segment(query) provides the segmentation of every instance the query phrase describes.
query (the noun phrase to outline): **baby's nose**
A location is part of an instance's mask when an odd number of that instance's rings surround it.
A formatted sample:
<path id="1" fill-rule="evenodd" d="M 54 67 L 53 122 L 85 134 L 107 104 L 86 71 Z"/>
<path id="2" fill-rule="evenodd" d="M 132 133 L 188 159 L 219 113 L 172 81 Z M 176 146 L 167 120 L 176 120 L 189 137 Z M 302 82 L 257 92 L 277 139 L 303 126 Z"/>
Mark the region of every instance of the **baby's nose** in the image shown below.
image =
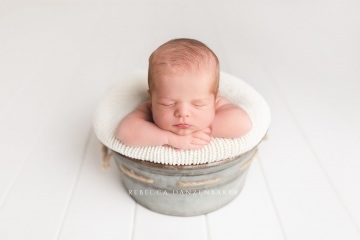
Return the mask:
<path id="1" fill-rule="evenodd" d="M 189 117 L 189 111 L 186 105 L 184 104 L 179 104 L 176 109 L 175 112 L 175 116 L 178 117 Z"/>

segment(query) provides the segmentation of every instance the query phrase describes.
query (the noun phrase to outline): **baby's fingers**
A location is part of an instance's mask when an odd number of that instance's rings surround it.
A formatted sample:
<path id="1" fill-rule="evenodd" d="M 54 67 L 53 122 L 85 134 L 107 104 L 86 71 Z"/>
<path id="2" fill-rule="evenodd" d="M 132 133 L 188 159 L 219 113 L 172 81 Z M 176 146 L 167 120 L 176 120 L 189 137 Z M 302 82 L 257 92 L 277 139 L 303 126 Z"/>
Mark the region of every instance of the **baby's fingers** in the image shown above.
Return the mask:
<path id="1" fill-rule="evenodd" d="M 207 134 L 211 134 L 211 128 L 207 128 L 202 131 L 203 132 Z"/>
<path id="2" fill-rule="evenodd" d="M 206 142 L 207 143 L 209 143 L 211 140 L 211 136 L 203 132 L 198 132 L 194 134 L 194 138 L 200 139 Z"/>
<path id="3" fill-rule="evenodd" d="M 201 146 L 207 145 L 209 142 L 210 141 L 199 138 L 193 138 L 191 142 L 192 145 L 196 145 Z"/>

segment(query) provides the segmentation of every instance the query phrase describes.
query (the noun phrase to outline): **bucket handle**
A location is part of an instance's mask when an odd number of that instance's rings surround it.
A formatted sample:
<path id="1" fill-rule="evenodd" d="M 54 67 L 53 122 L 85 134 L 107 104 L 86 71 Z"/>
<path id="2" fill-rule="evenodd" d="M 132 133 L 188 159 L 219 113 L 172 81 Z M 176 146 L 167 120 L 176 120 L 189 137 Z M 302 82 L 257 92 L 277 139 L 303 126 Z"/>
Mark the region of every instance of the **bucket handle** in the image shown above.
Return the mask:
<path id="1" fill-rule="evenodd" d="M 249 167 L 252 162 L 257 155 L 258 153 L 258 149 L 256 149 L 254 153 L 249 160 L 245 162 L 242 166 L 240 166 L 239 170 L 242 171 Z"/>
<path id="2" fill-rule="evenodd" d="M 110 168 L 110 160 L 112 156 L 112 152 L 111 151 L 108 147 L 103 144 L 102 144 L 101 148 L 102 156 L 102 164 L 103 170 L 109 170 Z"/>
<path id="3" fill-rule="evenodd" d="M 203 185 L 212 184 L 220 181 L 222 179 L 218 177 L 217 178 L 211 179 L 200 181 L 196 181 L 182 182 L 178 182 L 177 185 L 181 187 L 188 187 L 199 186 Z"/>
<path id="4" fill-rule="evenodd" d="M 120 164 L 119 167 L 122 172 L 132 178 L 133 178 L 142 182 L 149 183 L 153 183 L 154 181 L 153 179 L 142 176 L 136 173 L 132 170 L 127 168 L 124 166 Z"/>

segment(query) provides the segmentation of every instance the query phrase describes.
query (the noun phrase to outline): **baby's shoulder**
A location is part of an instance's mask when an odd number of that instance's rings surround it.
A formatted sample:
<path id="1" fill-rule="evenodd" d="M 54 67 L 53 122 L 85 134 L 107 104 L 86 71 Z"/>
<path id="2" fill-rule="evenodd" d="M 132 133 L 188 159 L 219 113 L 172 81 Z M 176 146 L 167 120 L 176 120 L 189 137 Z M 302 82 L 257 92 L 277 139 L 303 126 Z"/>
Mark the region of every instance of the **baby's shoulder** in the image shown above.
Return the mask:
<path id="1" fill-rule="evenodd" d="M 223 106 L 232 103 L 229 100 L 222 96 L 218 95 L 215 101 L 215 108 L 218 109 Z"/>
<path id="2" fill-rule="evenodd" d="M 151 102 L 148 100 L 147 100 L 143 102 L 138 105 L 137 110 L 140 111 L 148 113 L 152 112 L 151 111 Z"/>
<path id="3" fill-rule="evenodd" d="M 151 103 L 149 101 L 145 101 L 145 102 L 140 103 L 134 111 L 130 113 L 133 116 L 137 116 L 139 118 L 144 119 L 148 121 L 152 121 L 151 107 Z"/>

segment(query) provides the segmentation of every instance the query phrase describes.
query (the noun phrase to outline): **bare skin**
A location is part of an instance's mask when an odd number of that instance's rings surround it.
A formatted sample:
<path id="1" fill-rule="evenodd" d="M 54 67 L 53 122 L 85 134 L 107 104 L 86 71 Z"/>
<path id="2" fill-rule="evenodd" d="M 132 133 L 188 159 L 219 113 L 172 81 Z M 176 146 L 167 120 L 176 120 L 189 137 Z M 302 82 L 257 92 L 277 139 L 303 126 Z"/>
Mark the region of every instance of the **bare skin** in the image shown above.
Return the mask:
<path id="1" fill-rule="evenodd" d="M 212 137 L 231 138 L 237 138 L 242 136 L 249 132 L 252 126 L 251 120 L 244 110 L 226 99 L 212 92 L 212 79 L 208 72 L 199 70 L 180 74 L 164 74 L 156 79 L 156 87 L 149 92 L 149 100 L 141 104 L 132 112 L 122 119 L 117 129 L 116 136 L 123 144 L 130 146 L 169 146 L 179 149 L 198 149 L 203 147 L 211 141 Z"/>

